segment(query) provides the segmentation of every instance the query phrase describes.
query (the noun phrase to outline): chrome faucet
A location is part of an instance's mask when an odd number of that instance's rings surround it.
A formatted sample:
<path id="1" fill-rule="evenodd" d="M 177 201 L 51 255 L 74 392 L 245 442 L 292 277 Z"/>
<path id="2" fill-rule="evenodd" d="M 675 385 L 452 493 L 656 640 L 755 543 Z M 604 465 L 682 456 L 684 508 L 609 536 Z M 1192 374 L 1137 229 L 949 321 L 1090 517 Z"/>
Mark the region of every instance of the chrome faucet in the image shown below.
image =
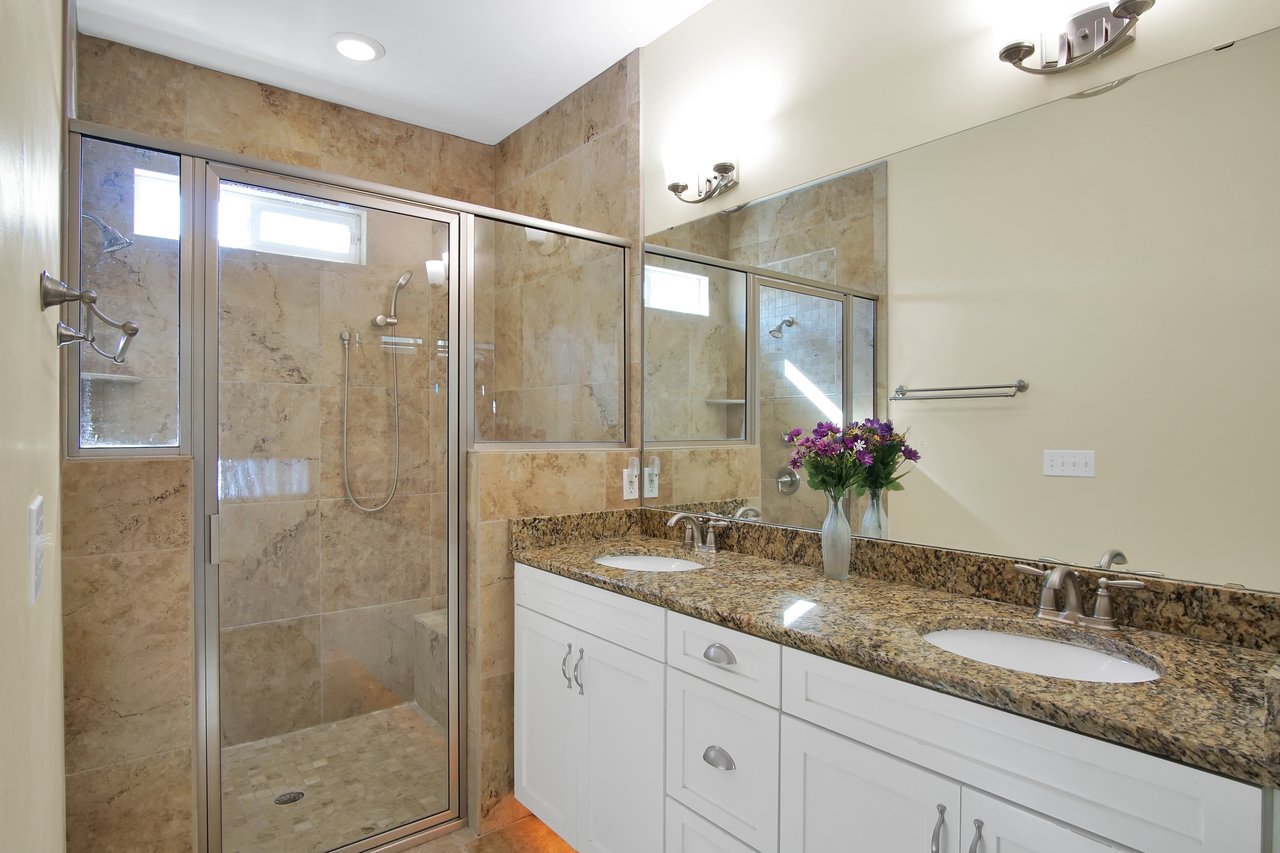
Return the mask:
<path id="1" fill-rule="evenodd" d="M 1079 576 L 1073 568 L 1064 564 L 1056 564 L 1050 569 L 1042 569 L 1015 563 L 1015 569 L 1022 573 L 1040 577 L 1041 583 L 1039 604 L 1036 615 L 1041 618 L 1067 622 L 1078 622 L 1083 615 L 1078 580 Z M 1062 592 L 1062 608 L 1058 608 L 1058 591 Z"/>
<path id="2" fill-rule="evenodd" d="M 760 519 L 762 516 L 760 509 L 751 505 L 744 505 L 736 510 L 733 515 L 733 518 L 738 520 L 749 519 Z"/>
<path id="3" fill-rule="evenodd" d="M 703 526 L 700 518 L 687 512 L 680 512 L 673 515 L 667 522 L 667 527 L 675 527 L 679 522 L 684 522 L 685 526 L 684 544 L 686 548 L 693 549 L 697 546 L 701 546 L 703 542 Z"/>
<path id="4" fill-rule="evenodd" d="M 1113 631 L 1117 624 L 1112 612 L 1109 590 L 1118 588 L 1139 589 L 1145 586 L 1142 581 L 1100 578 L 1092 616 L 1084 614 L 1081 601 L 1079 582 L 1081 575 L 1073 568 L 1064 564 L 1057 564 L 1048 570 L 1023 564 L 1014 563 L 1015 570 L 1041 579 L 1039 604 L 1036 613 L 1037 618 Z M 1058 609 L 1058 594 L 1061 590 L 1062 608 Z"/>
<path id="5" fill-rule="evenodd" d="M 1114 565 L 1126 565 L 1128 561 L 1126 556 L 1120 549 L 1111 548 L 1104 552 L 1097 563 L 1097 568 L 1105 570 L 1109 570 Z"/>
<path id="6" fill-rule="evenodd" d="M 673 527 L 682 521 L 685 525 L 684 547 L 704 553 L 714 554 L 717 548 L 716 531 L 727 528 L 730 523 L 727 519 L 712 517 L 704 519 L 687 512 L 680 512 L 672 516 L 667 523 L 667 527 Z"/>

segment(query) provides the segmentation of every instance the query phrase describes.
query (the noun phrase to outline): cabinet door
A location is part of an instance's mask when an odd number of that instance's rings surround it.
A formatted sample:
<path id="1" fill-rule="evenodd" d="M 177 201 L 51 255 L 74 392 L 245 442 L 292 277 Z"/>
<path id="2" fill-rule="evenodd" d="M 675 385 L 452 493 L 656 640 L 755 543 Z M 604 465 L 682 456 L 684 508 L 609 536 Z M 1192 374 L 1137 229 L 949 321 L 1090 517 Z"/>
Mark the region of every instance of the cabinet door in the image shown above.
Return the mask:
<path id="1" fill-rule="evenodd" d="M 585 705 L 570 678 L 580 650 L 575 629 L 522 607 L 515 607 L 515 797 L 569 844 L 576 845 L 580 721 Z"/>
<path id="2" fill-rule="evenodd" d="M 965 853 L 1114 853 L 1118 848 L 1078 833 L 1035 813 L 1017 807 L 965 787 L 962 796 L 963 841 Z M 981 821 L 981 839 L 976 838 L 979 833 L 974 821 Z"/>
<path id="3" fill-rule="evenodd" d="M 584 727 L 576 733 L 572 747 L 579 753 L 578 833 L 575 847 L 584 853 L 653 853 L 663 848 L 663 764 L 664 664 L 581 631 L 577 639 L 586 655 L 578 675 L 583 685 L 580 697 L 576 680 L 574 694 L 585 708 Z"/>
<path id="4" fill-rule="evenodd" d="M 782 722 L 780 848 L 798 853 L 858 853 L 865 850 L 880 853 L 955 853 L 959 850 L 961 821 L 961 786 L 955 782 L 809 724 L 784 716 Z M 1004 848 L 989 847 L 982 853 L 993 853 Z"/>

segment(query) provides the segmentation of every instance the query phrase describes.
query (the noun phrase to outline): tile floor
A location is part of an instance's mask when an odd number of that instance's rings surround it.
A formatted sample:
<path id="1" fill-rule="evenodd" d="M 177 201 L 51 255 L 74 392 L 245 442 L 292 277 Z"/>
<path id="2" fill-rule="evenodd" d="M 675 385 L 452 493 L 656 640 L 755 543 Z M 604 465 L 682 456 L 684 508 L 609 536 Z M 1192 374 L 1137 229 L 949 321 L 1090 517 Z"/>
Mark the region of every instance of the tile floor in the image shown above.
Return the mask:
<path id="1" fill-rule="evenodd" d="M 530 817 L 519 821 L 501 830 L 478 838 L 472 831 L 465 829 L 413 848 L 405 853 L 574 853 L 571 848 L 536 818 Z"/>
<path id="2" fill-rule="evenodd" d="M 280 736 L 223 749 L 223 840 L 226 853 L 319 853 L 418 818 L 443 811 L 448 805 L 448 733 L 424 717 L 414 704 L 410 703 Z M 431 851 L 476 851 L 541 850 L 537 847 L 443 847 Z M 273 799 L 284 792 L 297 790 L 306 796 L 292 805 L 275 805 Z"/>

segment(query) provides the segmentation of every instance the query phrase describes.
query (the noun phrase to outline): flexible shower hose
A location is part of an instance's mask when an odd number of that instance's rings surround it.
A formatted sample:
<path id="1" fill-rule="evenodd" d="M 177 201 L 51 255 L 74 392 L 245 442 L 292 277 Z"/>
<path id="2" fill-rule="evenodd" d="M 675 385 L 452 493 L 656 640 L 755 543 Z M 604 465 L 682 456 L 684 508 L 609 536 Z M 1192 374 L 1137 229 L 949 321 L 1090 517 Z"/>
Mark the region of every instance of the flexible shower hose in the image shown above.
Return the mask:
<path id="1" fill-rule="evenodd" d="M 385 508 L 395 496 L 398 490 L 399 472 L 400 422 L 398 400 L 398 367 L 395 348 L 391 349 L 393 384 L 394 441 L 393 472 L 391 489 L 386 499 L 374 506 L 363 506 L 353 494 L 349 483 L 348 438 L 349 383 L 350 365 L 350 335 L 345 329 L 340 335 L 344 350 L 342 445 L 343 482 L 346 495 L 356 508 L 367 513 L 377 512 Z"/>

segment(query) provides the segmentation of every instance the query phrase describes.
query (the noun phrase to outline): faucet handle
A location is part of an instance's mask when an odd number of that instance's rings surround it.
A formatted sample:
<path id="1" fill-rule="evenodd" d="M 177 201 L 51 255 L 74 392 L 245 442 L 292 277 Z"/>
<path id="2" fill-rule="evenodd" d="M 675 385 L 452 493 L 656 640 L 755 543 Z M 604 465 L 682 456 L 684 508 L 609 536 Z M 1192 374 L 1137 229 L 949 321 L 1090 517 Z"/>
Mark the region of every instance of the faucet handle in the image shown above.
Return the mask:
<path id="1" fill-rule="evenodd" d="M 1114 627 L 1114 617 L 1112 611 L 1109 589 L 1114 588 L 1137 589 L 1145 588 L 1145 584 L 1141 581 L 1135 580 L 1109 579 L 1101 576 L 1098 580 L 1098 586 L 1093 615 L 1093 619 L 1103 623 L 1100 627 Z"/>
<path id="2" fill-rule="evenodd" d="M 1017 572 L 1043 579 L 1050 571 L 1021 563 L 1014 563 L 1013 567 Z"/>
<path id="3" fill-rule="evenodd" d="M 717 518 L 707 520 L 704 524 L 705 536 L 704 550 L 708 552 L 714 553 L 717 546 L 716 531 L 727 528 L 731 526 L 729 520 L 724 520 Z"/>

